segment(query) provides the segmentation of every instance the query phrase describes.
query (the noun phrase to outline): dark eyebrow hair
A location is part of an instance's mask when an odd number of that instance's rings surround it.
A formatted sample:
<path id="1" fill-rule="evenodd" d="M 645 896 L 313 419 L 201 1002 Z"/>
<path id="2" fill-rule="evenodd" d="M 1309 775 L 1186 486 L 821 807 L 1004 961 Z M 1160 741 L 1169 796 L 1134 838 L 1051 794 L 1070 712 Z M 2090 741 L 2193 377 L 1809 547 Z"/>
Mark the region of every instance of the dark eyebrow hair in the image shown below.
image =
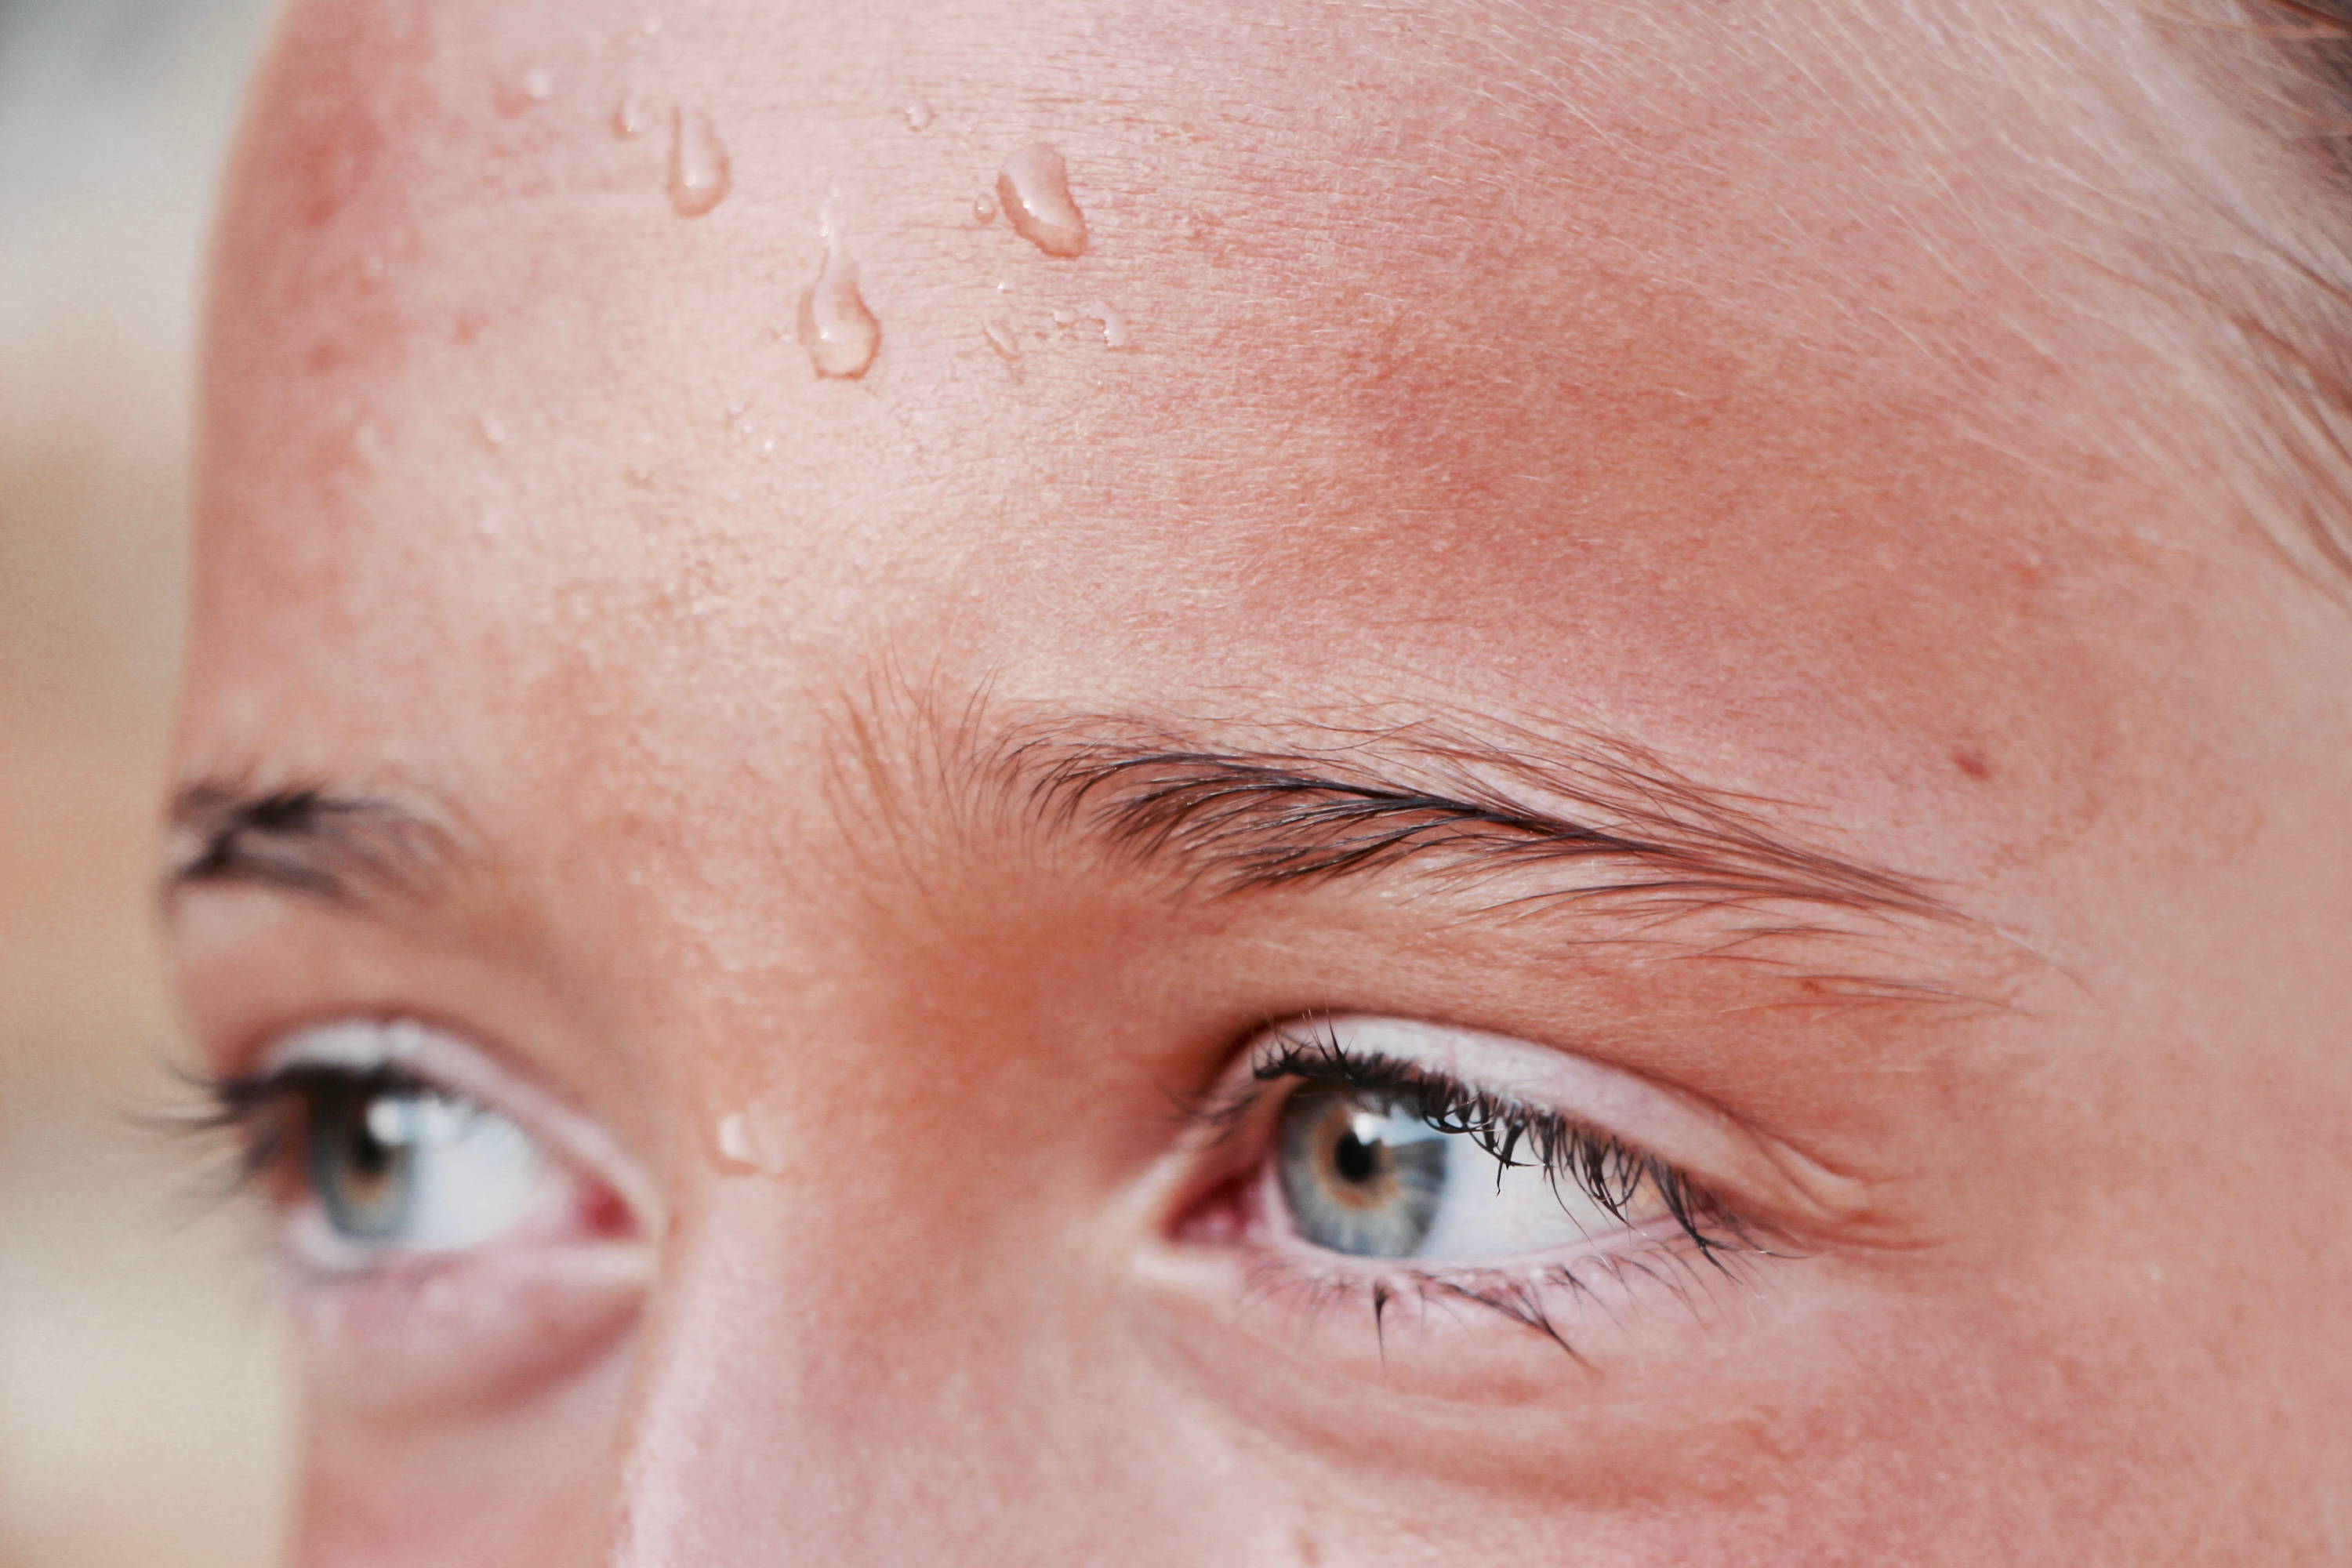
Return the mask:
<path id="1" fill-rule="evenodd" d="M 1546 862 L 1594 861 L 1594 875 L 1537 900 L 1600 898 L 1661 910 L 1791 900 L 1850 910 L 1959 918 L 1923 880 L 1829 853 L 1769 826 L 1759 812 L 1777 803 L 1700 786 L 1646 752 L 1606 742 L 1515 744 L 1417 728 L 1347 737 L 1311 750 L 1212 747 L 1160 734 L 1081 741 L 1034 739 L 1005 752 L 1037 814 L 1053 826 L 1082 826 L 1140 859 L 1176 862 L 1188 880 L 1220 894 L 1328 880 L 1411 863 L 1461 878 L 1485 878 Z"/>
<path id="2" fill-rule="evenodd" d="M 381 892 L 416 894 L 446 862 L 451 846 L 447 832 L 416 807 L 376 795 L 334 793 L 319 784 L 252 788 L 205 779 L 179 791 L 170 814 L 176 851 L 164 878 L 166 900 L 194 886 L 256 885 L 337 903 L 356 903 Z"/>
<path id="3" fill-rule="evenodd" d="M 1032 726 L 979 743 L 967 728 L 947 752 L 980 764 L 992 798 L 1011 797 L 1033 823 L 1096 838 L 1139 863 L 1171 868 L 1186 885 L 1217 895 L 1330 881 L 1406 865 L 1467 881 L 1552 862 L 1592 862 L 1591 873 L 1559 888 L 1499 900 L 1503 904 L 1598 899 L 1667 913 L 1699 906 L 1795 901 L 1856 911 L 1960 918 L 1919 879 L 1831 854 L 1767 825 L 1759 811 L 1779 804 L 1696 784 L 1647 752 L 1598 736 L 1480 735 L 1417 725 L 1360 731 L 1334 726 L 1243 726 L 1244 731 L 1315 737 L 1317 745 L 1223 744 L 1139 722 L 1091 719 Z M 179 793 L 171 818 L 182 849 L 165 875 L 166 900 L 196 886 L 249 884 L 343 905 L 423 892 L 454 860 L 456 838 L 435 814 L 393 796 L 305 784 L 257 788 L 204 779 Z M 856 750 L 876 768 L 887 753 L 869 729 Z"/>

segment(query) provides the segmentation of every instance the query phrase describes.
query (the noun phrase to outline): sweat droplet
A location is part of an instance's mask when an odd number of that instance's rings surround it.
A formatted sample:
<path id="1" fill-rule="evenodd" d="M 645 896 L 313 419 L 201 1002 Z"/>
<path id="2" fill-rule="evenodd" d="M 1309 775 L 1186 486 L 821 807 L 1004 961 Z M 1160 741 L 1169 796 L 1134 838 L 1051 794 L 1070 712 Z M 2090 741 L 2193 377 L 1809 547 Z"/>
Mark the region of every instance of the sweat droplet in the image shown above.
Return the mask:
<path id="1" fill-rule="evenodd" d="M 551 72 L 543 68 L 534 68 L 525 72 L 521 81 L 521 88 L 525 97 L 534 102 L 545 103 L 553 96 L 554 83 Z"/>
<path id="2" fill-rule="evenodd" d="M 920 132 L 928 129 L 935 118 L 929 106 L 921 102 L 916 102 L 908 105 L 904 111 L 906 123 L 910 132 Z"/>
<path id="3" fill-rule="evenodd" d="M 782 1131 L 767 1120 L 739 1111 L 724 1114 L 718 1122 L 715 1141 L 721 1168 L 732 1173 L 779 1175 L 787 1168 Z"/>
<path id="4" fill-rule="evenodd" d="M 728 1113 L 719 1123 L 716 1141 L 722 1158 L 731 1164 L 747 1165 L 753 1163 L 748 1124 L 741 1113 Z"/>
<path id="5" fill-rule="evenodd" d="M 1084 253 L 1088 237 L 1084 216 L 1070 195 L 1065 161 L 1052 145 L 1036 143 L 1016 152 L 1006 162 L 997 182 L 996 195 L 1014 230 L 1050 257 L 1073 258 Z"/>
<path id="6" fill-rule="evenodd" d="M 634 97 L 625 97 L 614 110 L 610 123 L 614 136 L 623 139 L 634 139 L 643 132 L 645 125 L 643 110 Z"/>
<path id="7" fill-rule="evenodd" d="M 673 209 L 681 216 L 691 217 L 709 213 L 726 195 L 729 183 L 728 155 L 707 114 L 681 109 L 673 111 L 673 135 L 667 190 Z"/>
<path id="8" fill-rule="evenodd" d="M 983 194 L 974 197 L 971 206 L 972 215 L 976 223 L 982 226 L 992 223 L 997 215 L 998 209 L 996 202 L 990 195 Z"/>
<path id="9" fill-rule="evenodd" d="M 1100 323 L 1103 339 L 1107 349 L 1124 350 L 1132 347 L 1132 336 L 1125 313 L 1117 307 L 1102 301 L 1096 301 L 1088 306 L 1087 313 Z"/>
<path id="10" fill-rule="evenodd" d="M 803 298 L 799 312 L 798 339 L 820 377 L 856 378 L 862 375 L 875 358 L 881 334 L 879 325 L 856 287 L 855 264 L 835 247 L 830 247 L 819 276 Z"/>

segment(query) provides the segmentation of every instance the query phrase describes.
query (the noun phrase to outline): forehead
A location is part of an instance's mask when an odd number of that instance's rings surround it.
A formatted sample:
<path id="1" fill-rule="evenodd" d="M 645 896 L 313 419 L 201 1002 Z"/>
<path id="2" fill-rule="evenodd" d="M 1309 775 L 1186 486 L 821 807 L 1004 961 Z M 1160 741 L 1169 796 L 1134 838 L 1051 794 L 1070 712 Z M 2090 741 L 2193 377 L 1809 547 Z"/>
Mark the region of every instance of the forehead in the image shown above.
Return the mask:
<path id="1" fill-rule="evenodd" d="M 1456 710 L 1616 725 L 1740 788 L 1905 818 L 1993 772 L 2037 778 L 2042 735 L 2116 723 L 2102 647 L 2168 569 L 2142 526 L 2158 481 L 2118 462 L 2117 423 L 2153 407 L 2144 353 L 2071 275 L 2048 163 L 2078 90 L 2024 37 L 1962 59 L 1892 28 L 1861 41 L 1799 6 L 1748 31 L 1711 5 L 1574 8 L 1538 21 L 1508 8 L 839 6 L 824 15 L 722 4 L 653 19 L 631 5 L 311 5 L 293 15 L 242 156 L 222 251 L 208 388 L 193 734 L 222 762 L 310 749 L 323 763 L 569 776 L 629 733 L 635 760 L 793 752 L 826 702 L 885 679 L 1101 713 L 1177 705 L 1213 714 Z M 1040 142 L 1058 150 L 1089 235 L 1083 255 L 1053 256 L 983 214 L 1008 159 Z M 818 375 L 798 323 L 829 256 L 847 260 L 881 341 L 861 376 Z M 719 200 L 676 194 L 683 139 Z"/>

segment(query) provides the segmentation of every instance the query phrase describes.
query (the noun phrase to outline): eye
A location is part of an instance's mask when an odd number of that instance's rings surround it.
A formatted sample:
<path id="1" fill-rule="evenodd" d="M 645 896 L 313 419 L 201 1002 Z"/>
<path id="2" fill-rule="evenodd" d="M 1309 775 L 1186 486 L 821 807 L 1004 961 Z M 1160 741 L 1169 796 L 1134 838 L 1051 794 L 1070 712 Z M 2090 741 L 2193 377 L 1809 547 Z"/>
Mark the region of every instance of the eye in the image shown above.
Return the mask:
<path id="1" fill-rule="evenodd" d="M 1676 1237 L 1707 1250 L 1735 1245 L 1739 1223 L 1675 1166 L 1603 1124 L 1601 1116 L 1670 1121 L 1597 1072 L 1550 1071 L 1539 1047 L 1498 1037 L 1390 1020 L 1339 1018 L 1274 1031 L 1253 1050 L 1245 1100 L 1272 1097 L 1260 1209 L 1274 1228 L 1309 1248 L 1356 1258 L 1483 1266 L 1592 1250 L 1622 1237 Z"/>
<path id="2" fill-rule="evenodd" d="M 348 1019 L 297 1030 L 277 1043 L 261 1072 L 215 1082 L 216 1122 L 239 1135 L 246 1182 L 275 1209 L 288 1268 L 288 1296 L 309 1399 L 352 1417 L 400 1420 L 495 1406 L 560 1384 L 619 1345 L 640 1315 L 661 1229 L 653 1188 L 601 1127 L 456 1033 L 412 1020 Z"/>
<path id="3" fill-rule="evenodd" d="M 1867 1189 L 1696 1094 L 1593 1053 L 1461 1026 L 1377 1015 L 1326 1014 L 1272 1026 L 1249 1040 L 1195 1112 L 1195 1131 L 1171 1162 L 1163 1234 L 1174 1246 L 1152 1256 L 1171 1287 L 1281 1309 L 1233 1321 L 1276 1322 L 1347 1364 L 1391 1377 L 1391 1331 L 1410 1321 L 1432 1370 L 1450 1364 L 1505 1376 L 1485 1330 L 1528 1331 L 1577 1358 L 1592 1334 L 1648 1335 L 1678 1313 L 1706 1315 L 1718 1288 L 1754 1302 L 1762 1272 L 1811 1255 L 1867 1209 Z M 1358 1341 L 1327 1308 L 1338 1300 L 1360 1304 L 1369 1334 Z"/>
<path id="4" fill-rule="evenodd" d="M 1279 1187 L 1300 1237 L 1332 1252 L 1374 1258 L 1488 1259 L 1546 1252 L 1593 1240 L 1665 1215 L 1664 1207 L 1638 1174 L 1601 1199 L 1547 1166 L 1519 1157 L 1537 1113 L 1498 1112 L 1493 1136 L 1448 1123 L 1448 1103 L 1476 1093 L 1464 1086 L 1442 1082 L 1382 1089 L 1318 1084 L 1289 1094 L 1281 1112 L 1276 1153 Z M 1609 1158 L 1598 1139 L 1587 1134 L 1592 1152 Z"/>
<path id="5" fill-rule="evenodd" d="M 302 1101 L 304 1166 L 320 1218 L 335 1239 L 352 1247 L 424 1252 L 461 1250 L 520 1230 L 561 1221 L 567 1176 L 512 1120 L 482 1105 L 395 1072 L 359 1073 L 328 1068 L 301 1072 L 281 1089 Z"/>
<path id="6" fill-rule="evenodd" d="M 599 1179 L 593 1151 L 555 1147 L 559 1141 L 526 1123 L 567 1121 L 544 1104 L 510 1113 L 493 1099 L 534 1099 L 512 1084 L 491 1084 L 497 1075 L 452 1037 L 411 1022 L 348 1022 L 300 1031 L 278 1048 L 274 1067 L 257 1075 L 216 1085 L 220 1119 L 243 1132 L 249 1173 L 275 1195 L 285 1215 L 287 1243 L 293 1262 L 315 1273 L 349 1275 L 405 1258 L 459 1257 L 503 1245 L 622 1238 L 636 1228 L 632 1208 L 610 1181 Z"/>

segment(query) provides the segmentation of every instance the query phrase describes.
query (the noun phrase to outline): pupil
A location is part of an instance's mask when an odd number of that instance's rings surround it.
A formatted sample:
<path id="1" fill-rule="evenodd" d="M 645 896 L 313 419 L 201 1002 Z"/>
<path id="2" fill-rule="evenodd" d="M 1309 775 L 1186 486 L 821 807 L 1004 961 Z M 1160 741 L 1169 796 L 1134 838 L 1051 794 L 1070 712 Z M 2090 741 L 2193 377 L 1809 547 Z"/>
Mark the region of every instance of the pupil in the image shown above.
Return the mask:
<path id="1" fill-rule="evenodd" d="M 1341 1133 L 1335 1147 L 1334 1161 L 1339 1175 L 1349 1184 L 1361 1184 L 1378 1173 L 1381 1162 L 1381 1152 L 1378 1146 L 1361 1140 L 1352 1128 Z"/>
<path id="2" fill-rule="evenodd" d="M 380 1177 L 389 1166 L 394 1153 L 393 1148 L 377 1137 L 364 1118 L 356 1119 L 351 1129 L 348 1153 L 350 1163 L 362 1177 L 370 1179 Z"/>
<path id="3" fill-rule="evenodd" d="M 1282 1115 L 1278 1169 L 1283 1198 L 1303 1240 L 1318 1247 L 1355 1257 L 1397 1258 L 1416 1256 L 1438 1218 L 1447 1184 L 1448 1140 L 1417 1113 L 1412 1102 L 1341 1085 L 1308 1085 L 1292 1095 Z"/>

